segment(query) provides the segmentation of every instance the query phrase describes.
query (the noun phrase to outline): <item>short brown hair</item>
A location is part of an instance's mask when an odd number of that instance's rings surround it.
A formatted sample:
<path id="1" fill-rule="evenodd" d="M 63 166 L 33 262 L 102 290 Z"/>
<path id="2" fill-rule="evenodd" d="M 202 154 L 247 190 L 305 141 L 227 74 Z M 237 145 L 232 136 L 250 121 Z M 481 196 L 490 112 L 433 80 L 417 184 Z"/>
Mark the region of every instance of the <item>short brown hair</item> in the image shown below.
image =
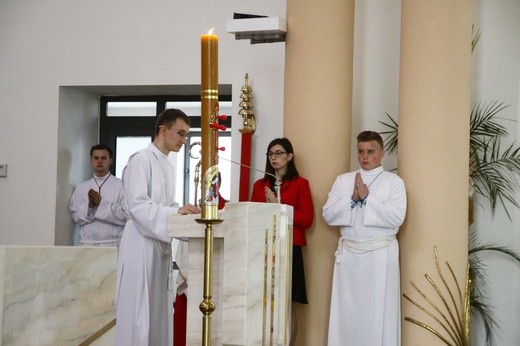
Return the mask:
<path id="1" fill-rule="evenodd" d="M 155 136 L 159 133 L 161 126 L 166 126 L 167 128 L 171 128 L 175 122 L 179 119 L 183 120 L 187 125 L 191 126 L 191 122 L 188 116 L 184 112 L 179 109 L 175 109 L 167 109 L 160 114 L 157 118 L 155 129 Z"/>
<path id="2" fill-rule="evenodd" d="M 108 145 L 102 144 L 99 144 L 92 146 L 90 150 L 90 156 L 92 159 L 93 151 L 96 150 L 106 150 L 109 154 L 109 158 L 112 159 L 113 153 L 112 154 L 112 150 Z"/>
<path id="3" fill-rule="evenodd" d="M 383 140 L 379 133 L 378 133 L 374 131 L 364 131 L 360 133 L 359 133 L 357 137 L 358 144 L 359 142 L 363 142 L 376 141 L 380 146 L 382 150 L 384 147 Z"/>

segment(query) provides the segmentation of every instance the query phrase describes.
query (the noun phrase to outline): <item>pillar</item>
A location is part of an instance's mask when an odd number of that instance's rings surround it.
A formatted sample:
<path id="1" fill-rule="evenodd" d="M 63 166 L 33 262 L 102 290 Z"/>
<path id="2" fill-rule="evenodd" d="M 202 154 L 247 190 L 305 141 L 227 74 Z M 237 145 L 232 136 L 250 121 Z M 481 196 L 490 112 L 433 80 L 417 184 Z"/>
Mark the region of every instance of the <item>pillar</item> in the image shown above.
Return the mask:
<path id="1" fill-rule="evenodd" d="M 309 179 L 315 212 L 315 219 L 313 227 L 307 231 L 307 246 L 303 248 L 305 265 L 307 290 L 309 305 L 303 306 L 296 304 L 297 312 L 298 335 L 296 341 L 297 345 L 326 345 L 327 337 L 334 252 L 337 246 L 338 233 L 337 228 L 327 227 L 321 215 L 322 209 L 330 189 L 337 175 L 349 170 L 350 160 L 352 91 L 354 10 L 354 0 L 330 0 L 325 6 L 321 1 L 307 0 L 287 0 L 288 32 L 286 42 L 284 125 L 284 136 L 288 137 L 293 144 L 295 152 L 295 161 L 300 175 Z"/>
<path id="2" fill-rule="evenodd" d="M 399 117 L 399 156 L 398 173 L 405 181 L 408 198 L 407 218 L 398 235 L 401 252 L 401 291 L 428 308 L 430 312 L 435 312 L 415 290 L 410 282 L 415 283 L 448 314 L 442 303 L 424 275 L 428 273 L 440 287 L 445 287 L 437 272 L 434 255 L 434 247 L 438 247 L 439 261 L 449 287 L 456 293 L 456 288 L 445 262 L 450 264 L 462 289 L 465 285 L 468 250 L 468 186 L 471 50 L 472 0 L 402 0 Z M 402 345 L 444 345 L 443 341 L 421 327 L 405 320 L 407 316 L 424 322 L 440 332 L 447 334 L 436 322 L 404 298 L 402 304 Z M 457 292 L 454 299 L 459 300 Z"/>

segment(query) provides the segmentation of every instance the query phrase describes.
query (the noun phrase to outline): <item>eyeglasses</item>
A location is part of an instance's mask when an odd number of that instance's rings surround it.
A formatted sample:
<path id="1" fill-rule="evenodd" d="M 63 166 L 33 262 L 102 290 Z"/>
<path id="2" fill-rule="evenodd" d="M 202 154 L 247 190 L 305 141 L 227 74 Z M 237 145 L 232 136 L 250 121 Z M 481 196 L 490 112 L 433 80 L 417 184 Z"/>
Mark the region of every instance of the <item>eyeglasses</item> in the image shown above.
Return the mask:
<path id="1" fill-rule="evenodd" d="M 188 139 L 189 135 L 190 135 L 189 132 L 186 132 L 182 130 L 177 130 L 173 128 L 170 129 L 173 131 L 181 137 L 186 138 L 184 139 Z"/>
<path id="2" fill-rule="evenodd" d="M 274 156 L 275 158 L 279 158 L 283 155 L 288 153 L 286 152 L 281 151 L 278 151 L 274 152 L 269 152 L 265 154 L 270 158 L 272 158 Z"/>

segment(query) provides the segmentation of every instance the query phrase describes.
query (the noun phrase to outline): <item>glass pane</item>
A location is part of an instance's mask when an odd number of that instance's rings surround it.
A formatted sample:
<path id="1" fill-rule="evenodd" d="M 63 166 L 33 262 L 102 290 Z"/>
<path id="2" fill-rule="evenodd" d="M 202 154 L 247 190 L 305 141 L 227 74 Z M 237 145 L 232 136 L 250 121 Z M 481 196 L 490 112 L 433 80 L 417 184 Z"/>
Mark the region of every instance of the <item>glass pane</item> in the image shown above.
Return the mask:
<path id="1" fill-rule="evenodd" d="M 156 102 L 107 102 L 107 116 L 112 117 L 156 117 Z"/>
<path id="2" fill-rule="evenodd" d="M 125 137 L 116 137 L 116 153 L 115 172 L 116 177 L 121 178 L 122 176 L 122 172 L 127 163 L 130 156 L 137 151 L 147 147 L 151 141 L 151 136 Z"/>
<path id="3" fill-rule="evenodd" d="M 198 116 L 202 115 L 200 109 L 201 105 L 200 101 L 171 101 L 166 103 L 166 109 L 174 108 L 182 110 L 185 113 L 189 116 Z"/>
<path id="4" fill-rule="evenodd" d="M 225 115 L 229 117 L 233 116 L 232 115 L 232 102 L 230 101 L 219 101 L 219 114 L 221 115 Z"/>
<path id="5" fill-rule="evenodd" d="M 188 102 L 184 101 L 174 101 L 166 103 L 166 108 L 175 108 L 180 109 L 185 112 L 189 116 L 201 116 L 200 105 L 200 101 L 192 101 Z M 231 116 L 232 108 L 232 101 L 219 101 L 219 114 L 224 115 Z"/>

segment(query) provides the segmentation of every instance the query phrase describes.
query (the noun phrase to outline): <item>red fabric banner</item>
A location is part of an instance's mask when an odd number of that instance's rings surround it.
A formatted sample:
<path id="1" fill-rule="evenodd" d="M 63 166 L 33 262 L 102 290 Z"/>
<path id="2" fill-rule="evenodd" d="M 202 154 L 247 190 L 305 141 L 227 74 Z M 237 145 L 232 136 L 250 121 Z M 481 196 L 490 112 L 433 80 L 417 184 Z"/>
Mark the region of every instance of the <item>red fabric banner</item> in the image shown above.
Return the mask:
<path id="1" fill-rule="evenodd" d="M 239 202 L 249 201 L 250 174 L 251 158 L 251 153 L 252 133 L 242 133 L 241 156 L 240 180 L 239 191 Z"/>

